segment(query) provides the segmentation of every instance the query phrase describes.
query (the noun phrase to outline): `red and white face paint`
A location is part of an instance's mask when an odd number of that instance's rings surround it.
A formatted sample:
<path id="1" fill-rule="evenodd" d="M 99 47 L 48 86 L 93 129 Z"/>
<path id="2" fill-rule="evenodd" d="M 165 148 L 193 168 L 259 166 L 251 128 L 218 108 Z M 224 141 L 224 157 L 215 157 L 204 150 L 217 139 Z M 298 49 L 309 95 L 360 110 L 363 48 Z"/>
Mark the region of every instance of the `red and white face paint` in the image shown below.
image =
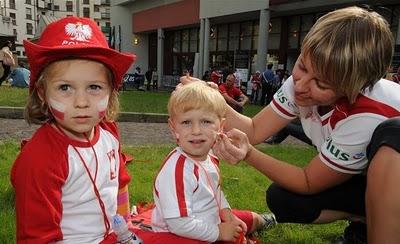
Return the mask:
<path id="1" fill-rule="evenodd" d="M 64 120 L 66 108 L 66 106 L 60 102 L 57 101 L 51 98 L 49 98 L 48 101 L 50 109 L 54 117 L 61 121 Z"/>
<path id="2" fill-rule="evenodd" d="M 103 118 L 105 115 L 108 105 L 109 100 L 109 96 L 105 97 L 104 99 L 100 100 L 98 104 L 97 105 L 98 114 L 99 118 Z"/>

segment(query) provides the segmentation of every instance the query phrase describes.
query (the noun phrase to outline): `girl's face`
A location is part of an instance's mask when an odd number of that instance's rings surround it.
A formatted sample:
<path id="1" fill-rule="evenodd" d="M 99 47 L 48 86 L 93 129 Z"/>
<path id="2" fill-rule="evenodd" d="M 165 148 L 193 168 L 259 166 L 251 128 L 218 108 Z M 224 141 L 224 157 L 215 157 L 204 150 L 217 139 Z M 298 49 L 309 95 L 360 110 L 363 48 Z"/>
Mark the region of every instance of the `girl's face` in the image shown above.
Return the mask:
<path id="1" fill-rule="evenodd" d="M 94 126 L 98 124 L 104 117 L 112 90 L 111 83 L 108 69 L 102 64 L 98 62 L 86 60 L 65 60 L 53 63 L 48 67 L 47 74 L 47 87 L 44 97 L 58 125 L 66 134 L 72 138 L 81 140 L 85 138 L 84 134 L 91 138 Z"/>
<path id="2" fill-rule="evenodd" d="M 189 110 L 191 111 L 177 113 L 173 118 L 169 120 L 169 126 L 176 139 L 178 144 L 186 154 L 188 154 L 192 159 L 201 161 L 205 160 L 216 139 L 217 135 L 222 129 L 222 123 L 220 118 L 214 113 L 204 110 Z"/>
<path id="3" fill-rule="evenodd" d="M 315 73 L 308 57 L 301 54 L 298 58 L 293 69 L 292 74 L 294 82 L 295 101 L 298 106 L 307 106 L 318 105 L 323 106 L 330 105 L 334 104 L 339 97 L 333 89 L 331 85 L 319 74 Z"/>

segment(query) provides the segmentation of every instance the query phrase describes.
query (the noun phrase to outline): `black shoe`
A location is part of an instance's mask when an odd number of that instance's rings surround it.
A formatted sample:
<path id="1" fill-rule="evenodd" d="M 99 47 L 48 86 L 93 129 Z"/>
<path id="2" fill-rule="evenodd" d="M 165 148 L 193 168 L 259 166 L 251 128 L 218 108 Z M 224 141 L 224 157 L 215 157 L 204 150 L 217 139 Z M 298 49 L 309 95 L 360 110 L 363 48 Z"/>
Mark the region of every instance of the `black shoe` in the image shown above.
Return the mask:
<path id="1" fill-rule="evenodd" d="M 365 224 L 361 222 L 350 222 L 349 226 L 345 227 L 344 234 L 332 242 L 332 244 L 367 244 L 367 231 L 366 224 Z"/>
<path id="2" fill-rule="evenodd" d="M 260 214 L 260 215 L 264 220 L 265 221 L 263 226 L 262 226 L 261 230 L 266 230 L 271 228 L 275 226 L 277 223 L 275 216 L 273 213 L 262 213 L 264 214 Z"/>

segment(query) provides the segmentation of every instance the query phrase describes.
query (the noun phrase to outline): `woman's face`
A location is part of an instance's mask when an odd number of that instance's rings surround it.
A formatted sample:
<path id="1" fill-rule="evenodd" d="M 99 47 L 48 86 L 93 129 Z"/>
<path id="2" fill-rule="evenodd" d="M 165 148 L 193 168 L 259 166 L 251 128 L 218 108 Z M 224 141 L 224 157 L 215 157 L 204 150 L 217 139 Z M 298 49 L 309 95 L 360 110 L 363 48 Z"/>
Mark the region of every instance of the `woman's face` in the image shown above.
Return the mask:
<path id="1" fill-rule="evenodd" d="M 295 101 L 298 106 L 311 106 L 316 105 L 323 106 L 332 105 L 340 96 L 335 92 L 330 84 L 325 80 L 323 76 L 314 72 L 310 59 L 302 54 L 298 58 L 293 69 L 292 74 L 294 82 Z"/>

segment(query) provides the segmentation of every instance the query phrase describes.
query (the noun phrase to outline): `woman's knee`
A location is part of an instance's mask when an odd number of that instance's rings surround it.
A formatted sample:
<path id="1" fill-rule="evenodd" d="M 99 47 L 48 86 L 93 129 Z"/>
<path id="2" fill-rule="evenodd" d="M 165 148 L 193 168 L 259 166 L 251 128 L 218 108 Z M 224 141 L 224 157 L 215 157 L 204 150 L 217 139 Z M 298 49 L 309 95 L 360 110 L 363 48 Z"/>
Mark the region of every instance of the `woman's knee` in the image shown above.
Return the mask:
<path id="1" fill-rule="evenodd" d="M 384 145 L 389 147 L 400 153 L 400 117 L 394 117 L 383 122 L 375 129 L 370 142 L 367 149 L 367 156 L 370 162 L 373 159 L 380 147 Z"/>
<path id="2" fill-rule="evenodd" d="M 320 216 L 321 210 L 317 201 L 313 200 L 311 196 L 304 195 L 300 195 L 286 190 L 275 183 L 273 183 L 268 189 L 266 194 L 266 198 L 267 204 L 269 208 L 275 215 L 278 222 L 306 223 L 311 223 Z"/>

